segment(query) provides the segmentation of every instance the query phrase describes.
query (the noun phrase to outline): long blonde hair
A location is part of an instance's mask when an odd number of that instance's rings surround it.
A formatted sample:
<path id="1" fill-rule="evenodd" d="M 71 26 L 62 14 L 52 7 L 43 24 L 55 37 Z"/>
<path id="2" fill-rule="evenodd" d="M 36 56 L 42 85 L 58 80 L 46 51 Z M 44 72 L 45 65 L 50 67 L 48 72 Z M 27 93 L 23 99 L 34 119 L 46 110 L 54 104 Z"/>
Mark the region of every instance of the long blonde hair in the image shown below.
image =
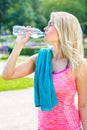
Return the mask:
<path id="1" fill-rule="evenodd" d="M 83 43 L 83 39 L 81 27 L 79 22 L 76 17 L 69 13 L 65 12 L 52 12 L 51 15 L 52 20 L 53 18 L 54 24 L 54 25 L 58 33 L 59 40 L 60 44 L 59 49 L 60 53 L 62 53 L 64 57 L 65 57 L 69 60 L 71 67 L 72 71 L 74 70 L 78 72 L 79 75 L 80 73 L 80 67 L 81 65 L 84 61 L 84 54 Z"/>

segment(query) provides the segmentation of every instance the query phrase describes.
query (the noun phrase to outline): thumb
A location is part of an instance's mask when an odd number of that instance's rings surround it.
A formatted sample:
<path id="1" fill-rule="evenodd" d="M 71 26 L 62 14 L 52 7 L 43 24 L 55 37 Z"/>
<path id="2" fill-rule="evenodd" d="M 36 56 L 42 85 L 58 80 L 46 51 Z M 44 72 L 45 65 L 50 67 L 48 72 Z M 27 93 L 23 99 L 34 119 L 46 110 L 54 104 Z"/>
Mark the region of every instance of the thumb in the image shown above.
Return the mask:
<path id="1" fill-rule="evenodd" d="M 27 37 L 31 37 L 31 36 L 33 33 L 32 32 L 28 32 L 27 35 Z"/>

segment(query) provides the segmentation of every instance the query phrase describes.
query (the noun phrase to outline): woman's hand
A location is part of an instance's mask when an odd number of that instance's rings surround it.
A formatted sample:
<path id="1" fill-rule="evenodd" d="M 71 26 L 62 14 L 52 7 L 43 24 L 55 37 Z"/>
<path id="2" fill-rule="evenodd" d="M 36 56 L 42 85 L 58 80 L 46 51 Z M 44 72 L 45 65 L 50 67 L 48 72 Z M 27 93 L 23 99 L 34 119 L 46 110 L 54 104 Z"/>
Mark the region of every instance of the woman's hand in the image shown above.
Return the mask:
<path id="1" fill-rule="evenodd" d="M 31 27 L 25 27 L 27 28 L 22 30 L 24 31 L 20 32 L 21 33 L 17 36 L 16 43 L 18 45 L 20 45 L 20 47 L 23 47 L 25 44 L 26 43 L 28 42 L 32 34 L 29 30 Z"/>

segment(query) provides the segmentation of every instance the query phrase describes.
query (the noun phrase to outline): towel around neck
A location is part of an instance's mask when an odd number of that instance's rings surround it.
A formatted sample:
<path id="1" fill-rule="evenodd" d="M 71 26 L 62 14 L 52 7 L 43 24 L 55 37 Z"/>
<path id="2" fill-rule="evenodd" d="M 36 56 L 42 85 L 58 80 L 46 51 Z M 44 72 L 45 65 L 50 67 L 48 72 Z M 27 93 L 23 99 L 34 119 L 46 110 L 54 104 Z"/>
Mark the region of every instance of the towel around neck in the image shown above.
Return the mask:
<path id="1" fill-rule="evenodd" d="M 35 106 L 37 107 L 41 107 L 42 111 L 51 111 L 53 107 L 58 105 L 58 100 L 55 92 L 54 87 L 52 76 L 52 51 L 50 48 L 44 48 L 40 50 L 38 56 L 36 60 L 35 72 L 34 79 L 34 98 Z"/>

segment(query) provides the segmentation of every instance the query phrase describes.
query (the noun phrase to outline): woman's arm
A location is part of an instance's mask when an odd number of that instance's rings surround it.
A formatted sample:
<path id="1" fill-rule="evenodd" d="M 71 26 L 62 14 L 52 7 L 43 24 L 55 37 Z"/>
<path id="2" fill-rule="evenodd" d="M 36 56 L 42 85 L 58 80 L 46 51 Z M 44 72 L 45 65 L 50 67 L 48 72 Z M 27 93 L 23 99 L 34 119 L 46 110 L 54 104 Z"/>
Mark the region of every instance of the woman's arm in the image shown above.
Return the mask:
<path id="1" fill-rule="evenodd" d="M 87 130 L 87 65 L 86 65 L 82 68 L 83 76 L 82 77 L 78 77 L 76 80 L 77 87 L 78 93 L 79 98 L 78 99 L 80 114 L 80 115 L 83 127 L 83 130 Z"/>
<path id="2" fill-rule="evenodd" d="M 35 62 L 37 55 L 38 54 L 36 54 L 32 56 L 22 63 L 17 65 L 16 66 L 16 62 L 24 45 L 27 41 L 29 41 L 31 34 L 32 33 L 27 32 L 27 34 L 28 35 L 24 36 L 24 33 L 19 35 L 16 40 L 16 43 L 12 52 L 8 59 L 8 60 L 2 74 L 2 77 L 7 80 L 12 79 L 14 79 L 22 77 L 27 75 L 33 72 L 34 72 Z"/>
<path id="3" fill-rule="evenodd" d="M 82 107 L 80 107 L 80 114 L 82 122 L 83 128 L 83 130 L 87 130 L 87 105 L 86 105 Z"/>

